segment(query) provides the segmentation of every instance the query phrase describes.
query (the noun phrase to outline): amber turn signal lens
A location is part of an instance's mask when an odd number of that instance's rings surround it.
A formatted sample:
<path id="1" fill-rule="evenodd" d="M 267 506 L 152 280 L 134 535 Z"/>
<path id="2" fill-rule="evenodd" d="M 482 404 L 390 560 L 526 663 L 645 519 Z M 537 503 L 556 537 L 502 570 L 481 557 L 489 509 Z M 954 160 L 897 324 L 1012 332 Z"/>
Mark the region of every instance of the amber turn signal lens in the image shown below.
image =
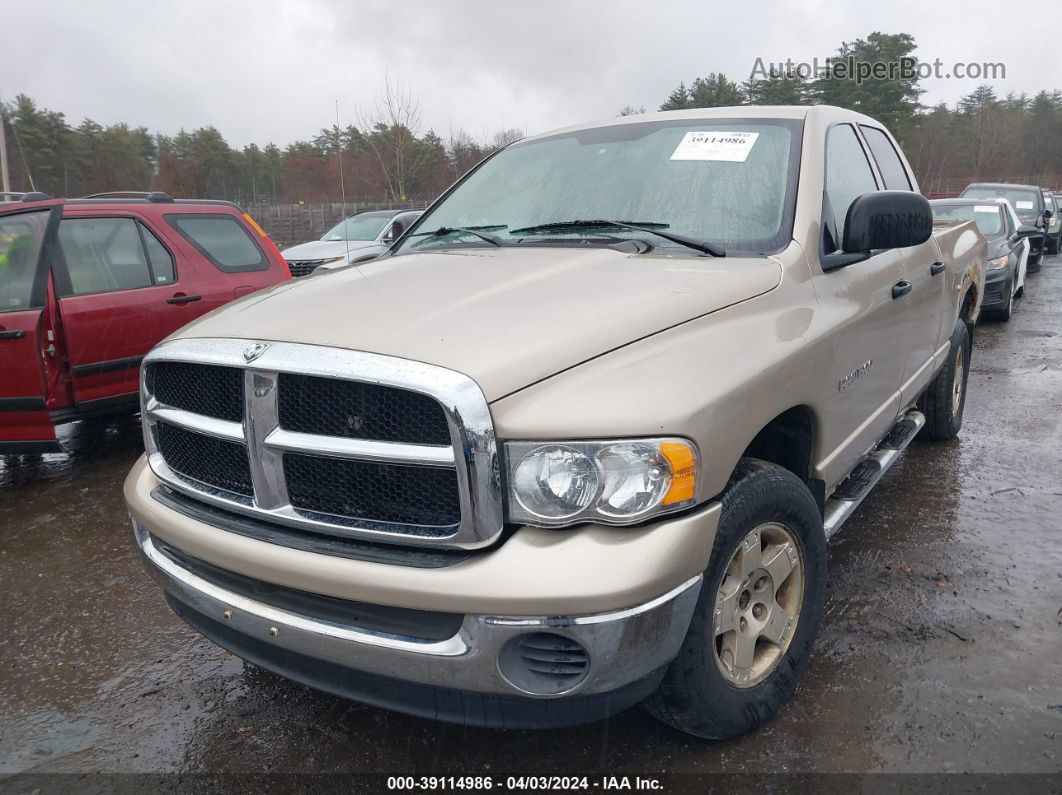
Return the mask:
<path id="1" fill-rule="evenodd" d="M 691 446 L 673 442 L 666 442 L 659 445 L 660 452 L 670 465 L 672 474 L 672 482 L 661 502 L 662 505 L 671 505 L 694 499 L 696 491 L 697 465 L 696 455 Z"/>

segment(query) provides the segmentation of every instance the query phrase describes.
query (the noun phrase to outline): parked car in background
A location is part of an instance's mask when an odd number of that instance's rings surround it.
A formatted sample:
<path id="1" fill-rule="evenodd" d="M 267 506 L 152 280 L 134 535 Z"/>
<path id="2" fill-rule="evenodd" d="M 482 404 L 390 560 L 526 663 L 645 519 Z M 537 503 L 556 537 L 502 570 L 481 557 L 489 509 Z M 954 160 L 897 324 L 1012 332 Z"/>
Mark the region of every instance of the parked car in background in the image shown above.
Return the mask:
<path id="1" fill-rule="evenodd" d="M 386 210 L 360 213 L 345 219 L 327 232 L 320 240 L 308 242 L 285 249 L 282 253 L 294 277 L 306 276 L 318 269 L 329 269 L 368 261 L 378 256 L 421 215 L 421 211 L 399 210 Z"/>
<path id="2" fill-rule="evenodd" d="M 1040 269 L 1045 246 L 1046 228 L 1053 214 L 1046 207 L 1043 192 L 1038 186 L 1006 183 L 974 183 L 966 187 L 960 195 L 962 198 L 1005 199 L 1011 203 L 1022 223 L 1036 228 L 1040 233 L 1029 236 L 1030 247 L 1027 269 L 1028 273 L 1037 273 Z"/>
<path id="3" fill-rule="evenodd" d="M 261 228 L 236 205 L 223 201 L 177 200 L 158 192 L 138 195 L 112 194 L 70 200 L 50 199 L 40 194 L 28 194 L 21 200 L 0 206 L 0 453 L 60 452 L 55 425 L 96 415 L 138 410 L 140 360 L 155 344 L 180 327 L 211 310 L 258 289 L 291 279 L 283 258 Z"/>
<path id="4" fill-rule="evenodd" d="M 971 199 L 939 199 L 930 202 L 935 220 L 939 222 L 962 222 L 973 221 L 988 243 L 985 286 L 982 302 L 982 316 L 990 314 L 1006 322 L 1011 317 L 1014 299 L 1023 294 L 1029 247 L 1029 238 L 1037 233 L 1035 227 L 1022 224 L 1009 202 L 1004 199 L 987 200 Z"/>
<path id="5" fill-rule="evenodd" d="M 1047 254 L 1058 254 L 1062 249 L 1062 218 L 1059 213 L 1061 197 L 1054 193 L 1044 192 L 1045 207 L 1052 213 L 1047 225 L 1045 248 Z"/>

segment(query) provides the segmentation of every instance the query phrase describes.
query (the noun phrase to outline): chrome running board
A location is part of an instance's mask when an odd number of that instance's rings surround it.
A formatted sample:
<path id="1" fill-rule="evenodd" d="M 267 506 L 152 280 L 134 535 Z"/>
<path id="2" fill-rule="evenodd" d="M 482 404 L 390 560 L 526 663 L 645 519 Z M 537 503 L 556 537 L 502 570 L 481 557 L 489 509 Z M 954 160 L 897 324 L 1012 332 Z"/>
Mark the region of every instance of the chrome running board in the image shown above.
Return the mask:
<path id="1" fill-rule="evenodd" d="M 891 467 L 925 424 L 926 418 L 919 410 L 909 410 L 872 452 L 862 459 L 846 480 L 839 485 L 824 505 L 824 531 L 828 541 L 852 514 L 881 478 Z"/>

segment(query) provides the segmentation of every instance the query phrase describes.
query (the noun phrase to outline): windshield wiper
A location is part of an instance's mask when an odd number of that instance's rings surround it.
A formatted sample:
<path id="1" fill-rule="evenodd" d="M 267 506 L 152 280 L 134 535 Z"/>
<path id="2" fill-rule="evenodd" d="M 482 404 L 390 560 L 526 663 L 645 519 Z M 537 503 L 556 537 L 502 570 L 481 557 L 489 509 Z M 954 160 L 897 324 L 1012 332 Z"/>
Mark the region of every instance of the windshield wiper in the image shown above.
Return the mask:
<path id="1" fill-rule="evenodd" d="M 667 229 L 670 224 L 653 222 L 631 223 L 624 221 L 598 219 L 588 220 L 559 221 L 510 230 L 511 235 L 530 232 L 611 226 L 631 229 L 651 234 L 715 257 L 723 257 L 727 254 L 724 249 L 711 243 L 683 235 L 662 230 Z"/>
<path id="2" fill-rule="evenodd" d="M 475 236 L 495 246 L 501 247 L 505 245 L 502 239 L 494 235 L 480 230 L 485 229 L 504 229 L 506 225 L 491 225 L 480 227 L 452 227 L 442 226 L 433 231 L 415 233 L 410 237 L 423 236 L 431 236 L 440 237 L 456 233 L 463 233 Z"/>

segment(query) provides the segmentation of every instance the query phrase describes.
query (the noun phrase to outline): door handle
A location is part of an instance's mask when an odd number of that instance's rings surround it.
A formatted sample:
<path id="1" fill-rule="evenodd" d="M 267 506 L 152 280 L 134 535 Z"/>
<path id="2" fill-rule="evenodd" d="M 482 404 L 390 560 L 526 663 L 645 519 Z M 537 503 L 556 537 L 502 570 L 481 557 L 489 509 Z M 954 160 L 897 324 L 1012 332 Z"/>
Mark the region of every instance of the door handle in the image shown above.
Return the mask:
<path id="1" fill-rule="evenodd" d="M 168 299 L 167 298 L 167 303 L 171 304 L 180 305 L 202 300 L 202 295 L 190 295 L 179 293 Z"/>
<path id="2" fill-rule="evenodd" d="M 944 263 L 940 262 L 934 262 L 930 267 L 930 272 L 931 276 L 935 276 L 945 271 L 945 267 Z"/>
<path id="3" fill-rule="evenodd" d="M 892 295 L 893 299 L 897 299 L 911 292 L 913 286 L 912 283 L 906 280 L 900 280 L 892 286 Z"/>
<path id="4" fill-rule="evenodd" d="M 24 330 L 7 330 L 5 331 L 0 331 L 0 339 L 17 339 L 22 338 L 26 335 Z"/>

